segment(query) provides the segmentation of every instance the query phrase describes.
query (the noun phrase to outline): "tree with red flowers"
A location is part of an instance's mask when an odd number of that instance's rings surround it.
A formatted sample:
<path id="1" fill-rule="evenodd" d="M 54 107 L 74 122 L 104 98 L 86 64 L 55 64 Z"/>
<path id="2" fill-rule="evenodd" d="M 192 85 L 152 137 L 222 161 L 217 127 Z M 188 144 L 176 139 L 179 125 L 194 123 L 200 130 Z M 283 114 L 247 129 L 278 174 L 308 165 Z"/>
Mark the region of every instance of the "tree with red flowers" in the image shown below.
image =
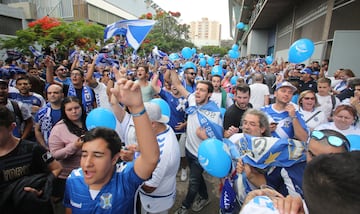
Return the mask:
<path id="1" fill-rule="evenodd" d="M 71 22 L 67 22 L 51 17 L 45 16 L 45 17 L 29 23 L 27 29 L 19 30 L 16 33 L 16 37 L 4 40 L 1 43 L 1 48 L 22 50 L 23 54 L 31 55 L 28 46 L 37 43 L 43 47 L 56 46 L 59 55 L 62 55 L 67 58 L 68 50 L 73 48 L 75 45 L 79 47 L 83 50 L 90 50 L 100 49 L 96 45 L 97 41 L 102 41 L 103 35 L 104 27 L 94 23 L 88 23 L 83 21 Z"/>

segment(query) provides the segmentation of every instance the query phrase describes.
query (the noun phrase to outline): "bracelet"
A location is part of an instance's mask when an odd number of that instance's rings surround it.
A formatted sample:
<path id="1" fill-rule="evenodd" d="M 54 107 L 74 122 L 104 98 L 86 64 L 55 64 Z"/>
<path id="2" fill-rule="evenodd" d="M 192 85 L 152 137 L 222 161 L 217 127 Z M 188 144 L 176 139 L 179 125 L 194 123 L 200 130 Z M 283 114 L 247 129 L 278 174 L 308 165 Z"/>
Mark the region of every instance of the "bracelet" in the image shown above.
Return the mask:
<path id="1" fill-rule="evenodd" d="M 296 114 L 295 116 L 292 116 L 291 119 L 296 119 L 297 118 Z"/>
<path id="2" fill-rule="evenodd" d="M 146 111 L 145 107 L 143 110 L 138 113 L 131 113 L 130 112 L 131 116 L 136 117 L 138 117 L 144 114 L 145 114 Z"/>

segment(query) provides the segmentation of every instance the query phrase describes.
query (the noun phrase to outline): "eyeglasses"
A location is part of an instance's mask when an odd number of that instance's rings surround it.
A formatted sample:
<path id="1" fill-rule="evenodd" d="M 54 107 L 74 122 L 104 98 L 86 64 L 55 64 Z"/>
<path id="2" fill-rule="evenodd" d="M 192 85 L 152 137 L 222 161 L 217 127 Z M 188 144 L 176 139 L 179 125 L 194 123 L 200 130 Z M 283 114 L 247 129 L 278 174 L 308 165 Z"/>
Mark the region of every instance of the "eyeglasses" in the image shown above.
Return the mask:
<path id="1" fill-rule="evenodd" d="M 315 97 L 303 97 L 304 100 L 315 100 Z"/>
<path id="2" fill-rule="evenodd" d="M 350 149 L 350 147 L 349 142 L 344 140 L 339 137 L 335 136 L 326 136 L 322 131 L 316 130 L 311 133 L 311 138 L 313 138 L 317 140 L 321 140 L 327 137 L 327 140 L 330 145 L 337 147 L 344 146 L 348 152 Z"/>
<path id="3" fill-rule="evenodd" d="M 72 73 L 69 75 L 74 76 L 81 76 L 81 74 L 79 73 Z"/>
<path id="4" fill-rule="evenodd" d="M 192 75 L 193 76 L 197 75 L 196 74 L 196 73 L 189 72 L 188 74 Z"/>

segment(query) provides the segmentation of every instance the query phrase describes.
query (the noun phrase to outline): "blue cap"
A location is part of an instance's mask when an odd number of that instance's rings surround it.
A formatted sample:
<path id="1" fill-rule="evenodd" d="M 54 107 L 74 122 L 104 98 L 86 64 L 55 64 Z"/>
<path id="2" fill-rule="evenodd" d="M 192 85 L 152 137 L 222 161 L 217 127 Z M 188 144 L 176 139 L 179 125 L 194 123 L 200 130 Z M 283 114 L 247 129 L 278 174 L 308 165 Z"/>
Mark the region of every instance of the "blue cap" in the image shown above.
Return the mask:
<path id="1" fill-rule="evenodd" d="M 304 68 L 304 69 L 300 71 L 300 73 L 305 74 L 310 74 L 311 75 L 313 73 L 311 68 Z"/>

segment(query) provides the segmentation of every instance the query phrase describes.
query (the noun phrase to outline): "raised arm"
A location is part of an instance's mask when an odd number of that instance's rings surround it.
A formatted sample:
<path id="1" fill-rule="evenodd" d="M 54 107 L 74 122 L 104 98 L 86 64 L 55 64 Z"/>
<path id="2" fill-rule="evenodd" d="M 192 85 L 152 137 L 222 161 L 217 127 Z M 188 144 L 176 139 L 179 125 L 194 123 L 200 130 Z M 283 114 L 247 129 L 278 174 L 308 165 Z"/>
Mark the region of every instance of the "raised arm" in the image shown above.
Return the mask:
<path id="1" fill-rule="evenodd" d="M 179 78 L 178 75 L 175 70 L 169 70 L 170 72 L 170 76 L 171 84 L 176 87 L 176 88 L 180 93 L 182 96 L 186 97 L 190 94 L 181 83 Z"/>
<path id="2" fill-rule="evenodd" d="M 141 155 L 135 160 L 134 169 L 137 175 L 142 179 L 147 180 L 151 175 L 153 171 L 156 167 L 159 159 L 159 149 L 157 141 L 154 133 L 152 129 L 151 123 L 145 109 L 142 99 L 140 87 L 139 85 L 130 80 L 122 79 L 116 82 L 117 86 L 111 90 L 112 94 L 116 97 L 118 101 L 127 106 L 133 116 L 133 120 L 135 127 L 135 129 L 138 145 Z"/>
<path id="3" fill-rule="evenodd" d="M 161 88 L 160 87 L 157 83 L 159 78 L 159 74 L 156 72 L 154 72 L 153 75 L 153 77 L 151 81 L 151 85 L 153 89 L 157 94 L 160 93 Z"/>
<path id="4" fill-rule="evenodd" d="M 88 71 L 86 75 L 86 79 L 85 77 L 87 83 L 91 88 L 95 88 L 98 84 L 96 80 L 93 76 L 95 68 L 95 64 L 97 56 L 96 54 L 92 62 L 89 67 Z"/>

